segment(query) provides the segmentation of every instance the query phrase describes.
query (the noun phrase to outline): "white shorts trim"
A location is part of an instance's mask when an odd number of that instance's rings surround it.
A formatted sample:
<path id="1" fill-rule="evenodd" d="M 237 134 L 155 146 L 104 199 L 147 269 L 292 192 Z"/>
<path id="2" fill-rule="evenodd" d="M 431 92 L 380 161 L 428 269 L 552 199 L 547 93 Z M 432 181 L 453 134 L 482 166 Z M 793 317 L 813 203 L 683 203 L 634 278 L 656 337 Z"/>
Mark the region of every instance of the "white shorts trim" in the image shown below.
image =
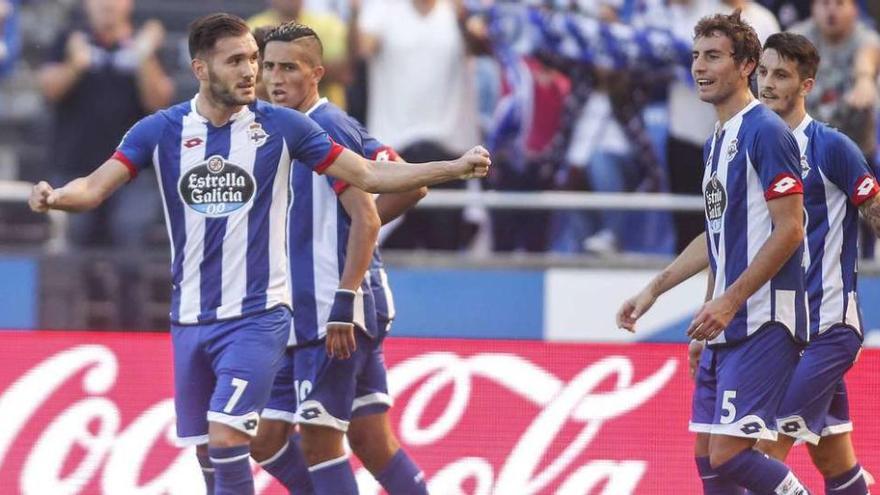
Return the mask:
<path id="1" fill-rule="evenodd" d="M 209 440 L 209 436 L 206 434 L 203 435 L 186 437 L 174 437 L 174 444 L 179 447 L 183 448 L 184 447 L 203 445 L 207 444 Z"/>
<path id="2" fill-rule="evenodd" d="M 712 433 L 712 425 L 710 424 L 699 423 L 689 422 L 689 431 L 696 433 Z"/>
<path id="3" fill-rule="evenodd" d="M 821 432 L 821 437 L 825 437 L 853 431 L 853 425 L 851 421 L 844 423 L 838 424 L 825 427 Z"/>
<path id="4" fill-rule="evenodd" d="M 785 418 L 778 418 L 776 421 L 776 428 L 778 432 L 789 437 L 809 443 L 817 446 L 820 440 L 820 436 L 809 430 L 804 419 L 798 415 L 793 415 Z M 792 422 L 796 423 L 798 427 L 797 431 L 788 432 L 784 430 L 783 425 Z"/>
<path id="5" fill-rule="evenodd" d="M 241 416 L 233 416 L 213 411 L 208 411 L 207 416 L 207 421 L 223 424 L 230 427 L 252 436 L 256 436 L 259 422 L 260 416 L 257 412 L 251 412 Z"/>
<path id="6" fill-rule="evenodd" d="M 264 419 L 282 421 L 290 423 L 295 425 L 295 412 L 292 412 L 283 410 L 264 408 L 260 416 Z"/>
<path id="7" fill-rule="evenodd" d="M 707 433 L 715 435 L 723 435 L 739 437 L 770 440 L 775 441 L 778 436 L 776 431 L 768 429 L 763 421 L 758 416 L 750 415 L 742 418 L 735 423 L 721 425 L 689 422 L 689 431 L 697 433 Z M 759 423 L 760 427 L 758 431 L 752 434 L 744 433 L 741 429 L 744 425 L 753 422 Z"/>
<path id="8" fill-rule="evenodd" d="M 354 399 L 352 406 L 352 412 L 363 407 L 376 404 L 383 404 L 391 407 L 393 403 L 392 397 L 385 393 L 379 392 L 375 393 L 362 396 Z"/>
<path id="9" fill-rule="evenodd" d="M 305 400 L 299 407 L 296 414 L 295 422 L 299 424 L 326 426 L 346 433 L 350 422 L 344 421 L 329 414 L 320 402 L 313 400 Z M 312 410 L 317 410 L 317 414 L 313 415 Z M 304 413 L 308 413 L 308 416 L 304 416 Z"/>

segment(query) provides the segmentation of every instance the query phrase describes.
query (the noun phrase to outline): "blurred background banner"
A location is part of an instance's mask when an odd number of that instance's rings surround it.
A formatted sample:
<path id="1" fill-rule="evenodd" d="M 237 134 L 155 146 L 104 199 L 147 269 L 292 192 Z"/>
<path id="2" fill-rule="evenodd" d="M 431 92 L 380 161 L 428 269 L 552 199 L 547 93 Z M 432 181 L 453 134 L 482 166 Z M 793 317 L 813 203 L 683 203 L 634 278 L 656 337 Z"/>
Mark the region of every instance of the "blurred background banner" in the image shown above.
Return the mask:
<path id="1" fill-rule="evenodd" d="M 529 341 L 391 338 L 386 345 L 389 383 L 396 405 L 391 411 L 394 427 L 404 446 L 424 467 L 432 494 L 506 495 L 511 493 L 641 495 L 699 492 L 698 480 L 693 475 L 692 434 L 686 432 L 692 383 L 687 372 L 686 346 L 679 344 L 572 344 Z M 174 419 L 169 339 L 166 334 L 50 332 L 38 331 L 0 333 L 0 413 L 5 425 L 0 431 L 0 493 L 45 494 L 198 494 L 204 491 L 193 454 L 172 445 Z M 863 466 L 874 473 L 880 469 L 880 419 L 869 405 L 880 384 L 880 351 L 866 350 L 847 377 L 853 420 L 859 433 L 854 439 Z M 790 466 L 812 487 L 822 482 L 801 446 L 792 453 Z M 258 494 L 283 494 L 265 473 L 257 472 Z M 357 466 L 361 494 L 380 494 L 370 475 Z"/>

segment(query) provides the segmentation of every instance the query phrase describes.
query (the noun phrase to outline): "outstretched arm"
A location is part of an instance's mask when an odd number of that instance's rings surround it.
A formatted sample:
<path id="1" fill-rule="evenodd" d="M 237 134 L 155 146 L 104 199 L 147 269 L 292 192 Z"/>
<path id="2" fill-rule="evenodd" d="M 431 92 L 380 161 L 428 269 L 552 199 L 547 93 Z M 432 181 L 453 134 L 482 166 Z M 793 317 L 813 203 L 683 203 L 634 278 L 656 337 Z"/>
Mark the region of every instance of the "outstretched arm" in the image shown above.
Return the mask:
<path id="1" fill-rule="evenodd" d="M 704 232 L 692 240 L 682 253 L 672 262 L 635 296 L 625 301 L 619 310 L 617 316 L 617 324 L 619 328 L 634 332 L 636 321 L 650 309 L 659 296 L 697 274 L 708 266 L 709 262 Z"/>
<path id="2" fill-rule="evenodd" d="M 488 153 L 482 146 L 477 146 L 455 160 L 412 164 L 405 166 L 394 165 L 386 161 L 370 161 L 348 150 L 343 150 L 324 172 L 340 179 L 361 190 L 372 193 L 400 192 L 458 179 L 465 179 L 485 177 L 491 164 Z"/>
<path id="3" fill-rule="evenodd" d="M 55 189 L 45 181 L 41 181 L 33 187 L 29 201 L 30 208 L 36 212 L 45 212 L 51 209 L 75 212 L 87 211 L 95 208 L 132 177 L 128 167 L 115 158 L 111 158 L 89 175 L 85 177 L 74 179 L 62 187 Z"/>

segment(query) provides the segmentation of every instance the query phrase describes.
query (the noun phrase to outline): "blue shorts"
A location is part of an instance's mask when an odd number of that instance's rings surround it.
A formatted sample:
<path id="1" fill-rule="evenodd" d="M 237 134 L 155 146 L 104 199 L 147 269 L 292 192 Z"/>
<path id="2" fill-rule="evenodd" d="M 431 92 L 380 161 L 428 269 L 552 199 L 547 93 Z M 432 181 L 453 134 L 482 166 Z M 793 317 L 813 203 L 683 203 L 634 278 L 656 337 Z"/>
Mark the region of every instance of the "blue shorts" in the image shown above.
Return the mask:
<path id="1" fill-rule="evenodd" d="M 707 347 L 702 354 L 696 374 L 690 426 L 690 431 L 704 433 L 761 439 L 775 440 L 777 436 L 775 425 L 778 409 L 799 359 L 801 345 L 795 342 L 787 329 L 777 323 L 771 323 L 752 337 L 738 344 L 727 346 Z"/>
<path id="2" fill-rule="evenodd" d="M 862 344 L 860 337 L 853 329 L 847 326 L 834 326 L 810 342 L 799 362 L 779 409 L 777 417 L 777 427 L 780 433 L 815 444 L 819 443 L 821 437 L 852 431 L 847 393 L 843 377 L 856 360 Z"/>
<path id="3" fill-rule="evenodd" d="M 201 325 L 171 325 L 173 347 L 175 400 L 178 443 L 182 446 L 205 444 L 208 440 L 208 422 L 219 422 L 251 435 L 256 435 L 260 412 L 268 400 L 273 380 L 281 364 L 290 330 L 290 311 L 285 307 L 280 307 L 258 315 Z"/>
<path id="4" fill-rule="evenodd" d="M 323 342 L 317 345 L 294 348 L 291 356 L 292 380 L 279 374 L 274 387 L 267 417 L 273 416 L 278 419 L 287 419 L 297 423 L 327 426 L 342 431 L 347 431 L 351 418 L 384 412 L 393 404 L 388 391 L 384 355 L 381 343 L 368 337 L 361 331 L 355 331 L 357 348 L 349 359 L 341 360 L 328 357 Z M 295 389 L 298 404 L 294 408 L 290 398 Z M 289 413 L 295 411 L 294 415 L 277 413 L 276 411 Z"/>

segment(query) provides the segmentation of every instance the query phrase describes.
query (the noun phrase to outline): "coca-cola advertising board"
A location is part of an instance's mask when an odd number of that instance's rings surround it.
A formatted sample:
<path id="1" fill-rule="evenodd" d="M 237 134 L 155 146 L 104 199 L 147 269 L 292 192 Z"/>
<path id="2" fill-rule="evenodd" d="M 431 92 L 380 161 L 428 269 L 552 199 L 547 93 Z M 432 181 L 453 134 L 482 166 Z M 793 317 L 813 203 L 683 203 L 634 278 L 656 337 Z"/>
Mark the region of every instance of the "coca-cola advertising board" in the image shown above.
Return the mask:
<path id="1" fill-rule="evenodd" d="M 401 443 L 425 471 L 434 495 L 631 494 L 693 494 L 702 492 L 693 465 L 693 435 L 687 432 L 692 383 L 687 374 L 686 347 L 680 344 L 555 344 L 538 341 L 391 339 L 385 344 L 390 386 L 396 402 L 391 415 Z M 89 494 L 133 495 L 196 494 L 205 492 L 193 452 L 174 447 L 170 340 L 166 334 L 37 332 L 0 332 L 0 493 L 36 495 Z M 880 383 L 880 351 L 865 351 L 848 377 L 857 452 L 865 468 L 880 473 L 880 418 L 875 414 Z M 819 493 L 823 483 L 802 447 L 798 447 L 789 462 L 806 483 Z M 286 493 L 265 473 L 255 468 L 257 494 Z M 355 460 L 362 495 L 383 493 Z"/>

